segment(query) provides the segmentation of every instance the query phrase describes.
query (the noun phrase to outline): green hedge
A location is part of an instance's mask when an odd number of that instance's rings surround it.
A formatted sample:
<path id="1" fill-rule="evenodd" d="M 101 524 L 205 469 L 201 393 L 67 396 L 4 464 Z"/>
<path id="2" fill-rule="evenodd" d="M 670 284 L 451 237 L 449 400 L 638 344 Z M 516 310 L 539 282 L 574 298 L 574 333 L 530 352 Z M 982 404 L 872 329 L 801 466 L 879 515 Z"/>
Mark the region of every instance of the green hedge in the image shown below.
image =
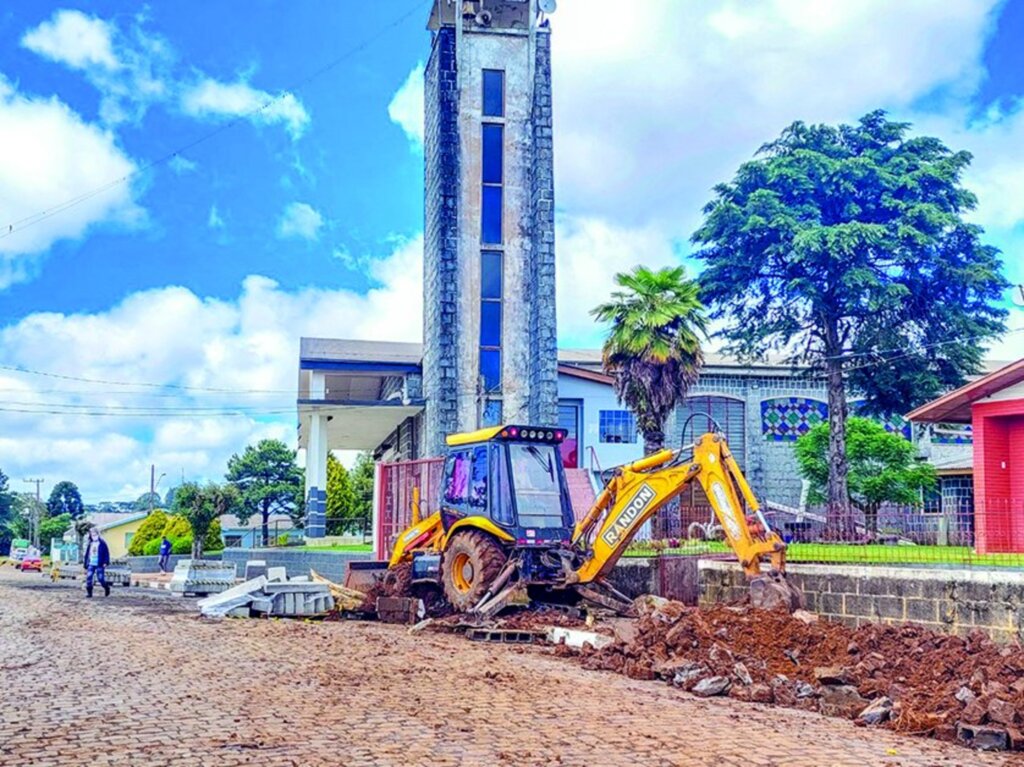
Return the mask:
<path id="1" fill-rule="evenodd" d="M 168 519 L 167 514 L 162 510 L 157 509 L 148 515 L 133 537 L 129 545 L 128 554 L 132 556 L 144 555 L 147 545 L 154 540 L 159 541 Z"/>

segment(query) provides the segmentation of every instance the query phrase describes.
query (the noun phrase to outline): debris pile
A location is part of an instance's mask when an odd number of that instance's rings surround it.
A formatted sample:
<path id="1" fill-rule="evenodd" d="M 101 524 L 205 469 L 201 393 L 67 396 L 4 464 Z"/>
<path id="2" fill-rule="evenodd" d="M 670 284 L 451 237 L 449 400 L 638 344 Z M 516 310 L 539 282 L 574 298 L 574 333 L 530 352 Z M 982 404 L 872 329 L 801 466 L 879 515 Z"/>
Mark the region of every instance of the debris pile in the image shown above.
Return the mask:
<path id="1" fill-rule="evenodd" d="M 204 617 L 250 617 L 260 615 L 279 617 L 306 617 L 323 616 L 335 610 L 336 602 L 331 588 L 332 584 L 324 579 L 314 583 L 308 576 L 288 578 L 284 568 L 267 568 L 267 575 L 261 575 L 201 600 L 196 604 Z"/>
<path id="2" fill-rule="evenodd" d="M 976 748 L 1024 749 L 1024 648 L 997 645 L 978 630 L 964 638 L 942 634 L 914 625 L 865 625 L 856 629 L 815 619 L 814 615 L 723 606 L 695 608 L 649 596 L 637 602 L 638 619 L 616 627 L 616 641 L 600 649 L 557 648 L 560 655 L 579 655 L 586 668 L 609 670 L 639 679 L 661 679 L 701 696 L 727 695 L 740 700 L 802 708 L 855 720 L 861 725 L 885 725 L 896 730 L 962 742 Z"/>

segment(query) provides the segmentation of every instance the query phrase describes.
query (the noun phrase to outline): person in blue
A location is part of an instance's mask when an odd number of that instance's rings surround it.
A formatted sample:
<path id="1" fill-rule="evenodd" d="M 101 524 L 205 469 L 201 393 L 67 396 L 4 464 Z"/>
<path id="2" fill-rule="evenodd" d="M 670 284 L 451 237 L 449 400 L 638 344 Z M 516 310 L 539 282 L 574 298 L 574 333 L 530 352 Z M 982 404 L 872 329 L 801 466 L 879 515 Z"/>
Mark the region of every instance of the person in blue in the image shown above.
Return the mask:
<path id="1" fill-rule="evenodd" d="M 105 568 L 110 562 L 109 548 L 106 543 L 100 536 L 98 529 L 94 527 L 90 529 L 84 555 L 84 564 L 86 571 L 86 589 L 88 599 L 93 596 L 94 579 L 98 580 L 104 591 L 106 597 L 110 595 L 110 586 L 105 577 Z"/>
<path id="2" fill-rule="evenodd" d="M 166 573 L 170 555 L 172 551 L 172 543 L 164 534 L 159 549 L 159 568 L 162 573 Z"/>

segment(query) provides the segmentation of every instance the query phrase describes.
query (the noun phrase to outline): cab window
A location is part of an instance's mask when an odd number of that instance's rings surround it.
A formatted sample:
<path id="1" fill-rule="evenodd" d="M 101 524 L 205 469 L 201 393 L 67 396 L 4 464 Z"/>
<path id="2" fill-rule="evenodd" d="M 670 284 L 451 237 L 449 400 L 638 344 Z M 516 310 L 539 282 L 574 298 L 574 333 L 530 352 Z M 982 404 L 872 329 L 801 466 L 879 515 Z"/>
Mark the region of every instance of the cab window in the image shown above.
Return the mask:
<path id="1" fill-rule="evenodd" d="M 486 444 L 472 449 L 471 460 L 471 477 L 469 499 L 470 506 L 475 509 L 486 510 L 488 494 L 488 453 Z"/>
<path id="2" fill-rule="evenodd" d="M 509 450 L 519 527 L 560 527 L 564 524 L 560 477 L 554 445 L 510 444 Z"/>
<path id="3" fill-rule="evenodd" d="M 469 488 L 471 456 L 469 451 L 458 451 L 450 454 L 449 464 L 446 473 L 444 498 L 446 503 L 459 506 L 467 504 L 469 497 Z"/>

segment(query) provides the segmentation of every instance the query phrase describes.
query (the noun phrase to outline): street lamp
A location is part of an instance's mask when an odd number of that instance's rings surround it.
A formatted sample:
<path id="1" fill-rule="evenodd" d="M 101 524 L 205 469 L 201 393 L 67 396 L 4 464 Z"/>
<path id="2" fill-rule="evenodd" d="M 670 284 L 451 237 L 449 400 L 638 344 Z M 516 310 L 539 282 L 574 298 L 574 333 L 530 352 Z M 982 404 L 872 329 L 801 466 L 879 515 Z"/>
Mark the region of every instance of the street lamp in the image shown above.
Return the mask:
<path id="1" fill-rule="evenodd" d="M 152 513 L 154 506 L 154 497 L 156 493 L 156 488 L 163 477 L 166 476 L 166 473 L 162 473 L 159 478 L 155 478 L 155 464 L 151 464 L 151 478 L 149 500 L 149 512 Z"/>

